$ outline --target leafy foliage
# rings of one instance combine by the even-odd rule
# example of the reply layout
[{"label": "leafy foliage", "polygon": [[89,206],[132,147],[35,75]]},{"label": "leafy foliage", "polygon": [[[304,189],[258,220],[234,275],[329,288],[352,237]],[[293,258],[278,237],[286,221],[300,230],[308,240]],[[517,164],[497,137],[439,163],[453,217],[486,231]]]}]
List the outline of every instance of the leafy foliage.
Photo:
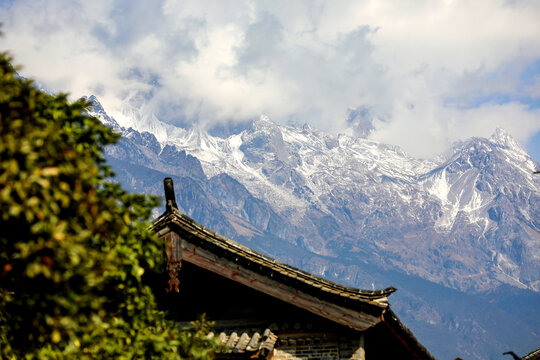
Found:
[{"label": "leafy foliage", "polygon": [[82,100],[69,104],[66,95],[51,96],[35,88],[31,82],[18,77],[8,55],[0,54],[0,355],[4,359],[20,358],[126,358],[210,358],[215,343],[206,339],[207,323],[202,322],[187,330],[180,330],[158,310],[151,290],[143,281],[143,273],[164,269],[162,244],[148,231],[150,211],[158,202],[155,198],[127,193],[118,185],[106,180],[113,175],[102,158],[103,147],[116,141],[118,136],[84,112],[89,104]]}]

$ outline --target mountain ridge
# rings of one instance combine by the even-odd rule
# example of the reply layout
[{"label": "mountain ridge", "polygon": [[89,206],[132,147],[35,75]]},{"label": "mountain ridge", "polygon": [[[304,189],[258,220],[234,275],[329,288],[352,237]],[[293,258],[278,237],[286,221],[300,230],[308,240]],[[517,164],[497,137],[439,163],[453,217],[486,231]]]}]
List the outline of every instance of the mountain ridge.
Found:
[{"label": "mountain ridge", "polygon": [[[466,290],[476,286],[487,290],[498,282],[527,287],[540,292],[540,265],[534,260],[540,258],[540,221],[538,215],[539,186],[532,174],[536,165],[521,146],[504,129],[497,129],[490,138],[472,138],[456,147],[453,155],[442,163],[410,157],[397,147],[365,139],[341,135],[335,136],[305,127],[281,127],[263,115],[240,133],[221,138],[212,135],[198,127],[173,131],[166,142],[160,142],[149,132],[138,132],[130,128],[122,132],[124,137],[140,136],[137,140],[157,156],[151,155],[154,163],[162,162],[162,168],[174,167],[181,163],[200,178],[226,174],[240,183],[256,198],[268,203],[274,212],[289,219],[291,233],[281,235],[293,238],[310,236],[302,244],[312,251],[324,255],[339,255],[339,248],[330,246],[337,236],[354,237],[359,230],[366,230],[381,251],[396,246],[396,252],[402,252],[404,243],[411,238],[418,243],[422,231],[441,240],[462,238],[460,246],[476,242],[476,258],[457,256],[459,246],[452,247],[454,259],[446,263],[451,270],[437,276],[411,267],[412,257],[393,261],[403,269],[437,282],[445,278],[449,281],[442,284]],[[118,132],[120,126],[106,115],[98,102],[95,113],[100,120]],[[456,285],[459,279],[479,272],[487,273],[483,279],[463,286]],[[374,227],[382,219],[390,220],[400,226],[385,226],[390,236],[383,237]],[[329,236],[312,220],[325,221],[337,234]],[[510,227],[514,233],[508,242],[495,241],[502,238],[501,231]],[[459,271],[460,262],[473,268],[468,272]],[[427,252],[434,245],[429,239],[423,239]],[[187,159],[196,158],[200,164],[186,164]],[[361,235],[351,241],[370,242]],[[472,265],[480,260],[486,264],[480,268]],[[522,264],[526,269],[522,275],[519,268]]]}]

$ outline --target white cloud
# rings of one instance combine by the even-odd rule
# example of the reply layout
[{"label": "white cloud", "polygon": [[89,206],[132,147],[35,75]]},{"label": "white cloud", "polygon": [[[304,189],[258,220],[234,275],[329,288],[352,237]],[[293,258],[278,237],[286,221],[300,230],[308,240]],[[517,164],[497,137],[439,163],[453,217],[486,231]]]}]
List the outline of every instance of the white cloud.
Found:
[{"label": "white cloud", "polygon": [[496,104],[490,103],[474,108],[463,110],[442,107],[435,104],[423,103],[419,106],[413,106],[405,104],[397,104],[398,108],[393,110],[401,117],[397,120],[389,122],[380,122],[372,135],[373,139],[399,144],[412,154],[422,157],[428,157],[434,154],[443,152],[455,141],[475,136],[484,137],[489,137],[497,127],[504,128],[520,142],[525,145],[528,139],[540,129],[540,109],[531,110],[525,105],[514,102],[502,104]]},{"label": "white cloud", "polygon": [[23,75],[34,78],[55,90],[70,91],[75,97],[95,93],[109,110],[118,115],[128,106],[149,113],[156,113],[171,122],[245,120],[266,113],[278,122],[306,122],[325,130],[346,131],[348,109],[363,107],[377,120],[374,138],[400,145],[415,155],[428,156],[442,150],[453,140],[475,135],[487,136],[498,126],[503,126],[523,142],[540,129],[540,115],[519,99],[538,97],[538,81],[523,82],[523,73],[528,65],[540,59],[539,15],[540,2],[529,1],[401,0],[260,2],[244,0],[222,2],[200,1],[65,1],[57,0],[41,1],[17,0],[0,6],[0,20],[5,34],[2,47],[11,50],[17,62],[24,65]]}]

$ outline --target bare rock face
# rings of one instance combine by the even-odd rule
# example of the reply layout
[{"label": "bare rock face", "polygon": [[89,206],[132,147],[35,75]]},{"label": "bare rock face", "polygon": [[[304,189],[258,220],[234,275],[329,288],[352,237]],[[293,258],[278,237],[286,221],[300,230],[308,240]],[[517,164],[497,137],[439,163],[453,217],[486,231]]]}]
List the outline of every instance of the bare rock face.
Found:
[{"label": "bare rock face", "polygon": [[178,203],[185,213],[206,226],[257,250],[324,277],[362,288],[396,286],[402,290],[391,301],[402,317],[438,357],[497,358],[505,349],[504,334],[512,333],[512,341],[526,353],[540,341],[540,313],[535,309],[540,299],[540,176],[532,175],[537,165],[520,145],[504,130],[498,128],[490,139],[474,138],[456,144],[450,156],[436,160],[424,160],[411,157],[396,147],[359,137],[335,136],[306,127],[282,127],[263,116],[250,124],[221,134],[216,130],[210,133],[197,128],[185,130],[154,122],[161,135],[122,127],[91,97],[95,105],[91,113],[124,137],[119,144],[107,149],[107,158],[123,184],[134,191],[162,195],[161,182],[166,175],[174,177]]}]

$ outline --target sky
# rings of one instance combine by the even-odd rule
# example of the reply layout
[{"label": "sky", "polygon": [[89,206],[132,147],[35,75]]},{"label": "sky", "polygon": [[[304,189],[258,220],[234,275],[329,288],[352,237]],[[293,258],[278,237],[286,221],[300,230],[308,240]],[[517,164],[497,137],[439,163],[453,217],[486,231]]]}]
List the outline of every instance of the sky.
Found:
[{"label": "sky", "polygon": [[263,114],[283,125],[300,125],[307,123],[316,128],[335,133],[352,133],[356,122],[372,127],[369,138],[400,146],[413,156],[429,157],[445,151],[454,141],[475,136],[489,137],[497,127],[502,127],[523,144],[536,161],[540,159],[540,0],[458,0],[250,1],[96,0],[88,1],[66,0],[0,0],[0,18],[4,35],[0,40],[0,51],[8,50],[22,67],[21,75],[34,79],[51,91],[69,92],[73,98],[95,93],[108,112],[122,124],[130,115],[143,122],[154,117],[172,124],[198,123],[203,126],[254,119]]}]

